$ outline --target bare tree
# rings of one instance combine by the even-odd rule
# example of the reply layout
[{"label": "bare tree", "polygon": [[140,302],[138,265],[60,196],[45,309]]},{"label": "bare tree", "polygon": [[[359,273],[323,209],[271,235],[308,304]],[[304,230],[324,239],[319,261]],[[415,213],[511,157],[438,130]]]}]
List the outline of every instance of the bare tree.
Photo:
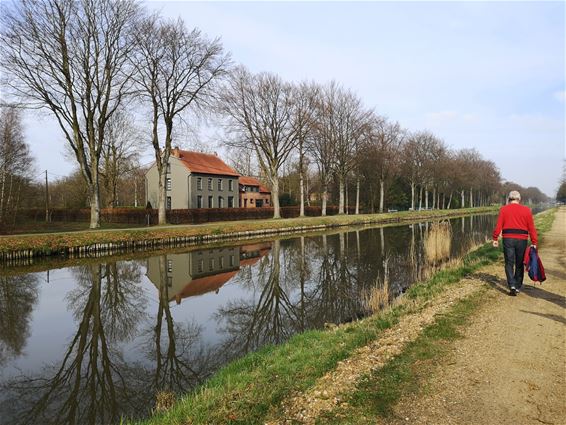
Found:
[{"label": "bare tree", "polygon": [[[133,58],[134,66],[137,72],[135,77],[143,100],[149,101],[151,108],[151,140],[154,151],[159,180],[158,223],[166,224],[166,172],[172,146],[175,124],[181,119],[182,115],[207,106],[214,92],[216,82],[225,75],[229,64],[229,56],[224,53],[222,45],[218,39],[209,40],[197,29],[189,30],[181,19],[174,21],[164,21],[154,15],[143,20],[137,27],[137,51]],[[164,134],[160,134],[161,127]]]},{"label": "bare tree", "polygon": [[255,75],[241,67],[236,69],[222,95],[218,106],[219,112],[227,118],[226,128],[230,138],[228,144],[236,149],[253,149],[257,157],[261,169],[271,184],[272,202],[274,209],[274,218],[280,218],[279,189],[279,171],[298,144],[298,130],[293,124],[294,103],[292,86],[274,74],[262,73]]},{"label": "bare tree", "polygon": [[101,171],[102,183],[105,193],[105,198],[106,204],[110,209],[117,205],[118,199],[118,183],[121,177],[125,174],[131,173],[138,163],[139,153],[141,138],[131,116],[122,109],[112,116],[108,123],[107,132],[102,150]]},{"label": "bare tree", "polygon": [[293,119],[293,123],[297,131],[299,163],[298,162],[299,174],[300,210],[298,215],[302,218],[305,214],[305,151],[308,137],[312,137],[314,128],[315,108],[316,99],[320,91],[318,86],[312,83],[303,82],[296,86],[294,91],[295,101]]},{"label": "bare tree", "polygon": [[384,212],[385,194],[385,186],[395,175],[399,167],[399,153],[404,135],[399,123],[391,123],[381,117],[372,114],[362,149],[362,154],[366,162],[369,161],[368,168],[377,178],[379,185],[379,213]]},{"label": "bare tree", "polygon": [[108,122],[122,102],[130,87],[131,68],[127,61],[134,45],[131,28],[141,12],[135,1],[95,0],[47,0],[43,1],[23,0],[2,11],[2,67],[8,72],[5,84],[13,90],[13,94],[25,101],[28,107],[45,108],[53,114],[73,151],[89,190],[91,211],[90,228],[99,228],[99,165]]},{"label": "bare tree", "polygon": [[329,137],[334,147],[334,151],[332,168],[338,177],[339,189],[339,206],[338,213],[343,215],[345,203],[345,185],[347,176],[356,165],[356,153],[367,123],[369,111],[364,110],[360,99],[350,91],[343,88],[333,81],[325,89],[323,93],[323,100],[326,104],[322,118],[326,121],[327,133],[325,137]]},{"label": "bare tree", "polygon": [[29,152],[29,148],[24,139],[24,132],[22,127],[21,118],[19,111],[12,107],[0,107],[0,227],[6,225],[6,222],[15,217],[18,207],[22,184],[25,184],[27,180],[31,178],[31,172],[33,169],[33,160]]}]

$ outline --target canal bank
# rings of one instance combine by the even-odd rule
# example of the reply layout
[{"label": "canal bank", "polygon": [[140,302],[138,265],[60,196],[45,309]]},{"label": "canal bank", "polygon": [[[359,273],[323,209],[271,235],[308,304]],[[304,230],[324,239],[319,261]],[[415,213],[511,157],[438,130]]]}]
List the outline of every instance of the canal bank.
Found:
[{"label": "canal bank", "polygon": [[[239,423],[243,424],[266,423],[312,423],[339,422],[352,412],[334,411],[350,405],[349,393],[359,393],[359,380],[383,368],[395,375],[398,371],[390,363],[400,358],[410,345],[422,336],[433,345],[426,345],[433,356],[437,346],[433,343],[444,314],[455,318],[449,326],[456,326],[472,314],[482,301],[482,295],[490,286],[489,282],[478,285],[471,281],[470,275],[501,259],[501,252],[486,244],[467,255],[460,261],[423,282],[410,287],[404,296],[391,306],[363,320],[322,331],[309,331],[293,337],[288,343],[278,346],[268,346],[228,365],[197,390],[182,398],[166,412],[157,412],[153,418],[141,423],[148,424],[189,423]],[[399,399],[411,378],[410,374],[390,380],[388,388],[392,392],[383,396],[389,404],[386,410]],[[536,225],[542,235],[548,231],[553,220],[553,210],[536,216]],[[368,419],[363,410],[355,420]],[[375,424],[376,411],[372,415]],[[410,367],[413,363],[404,363]],[[418,361],[418,356],[411,359]]]},{"label": "canal bank", "polygon": [[221,222],[199,225],[181,225],[119,230],[102,230],[41,234],[4,236],[0,238],[0,262],[5,262],[30,258],[56,256],[77,258],[94,256],[113,255],[122,253],[180,247],[271,236],[276,235],[301,233],[336,227],[362,225],[397,224],[496,212],[499,206],[450,210],[410,211],[390,213],[297,218],[293,219],[277,219],[250,221]]}]

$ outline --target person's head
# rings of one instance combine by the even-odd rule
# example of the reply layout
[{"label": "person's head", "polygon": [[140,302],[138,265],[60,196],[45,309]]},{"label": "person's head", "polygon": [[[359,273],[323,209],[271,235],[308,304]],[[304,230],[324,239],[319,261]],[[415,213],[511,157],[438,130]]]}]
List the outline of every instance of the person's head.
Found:
[{"label": "person's head", "polygon": [[515,190],[512,191],[511,190],[508,196],[508,201],[511,202],[519,203],[521,199],[521,196],[519,192]]}]

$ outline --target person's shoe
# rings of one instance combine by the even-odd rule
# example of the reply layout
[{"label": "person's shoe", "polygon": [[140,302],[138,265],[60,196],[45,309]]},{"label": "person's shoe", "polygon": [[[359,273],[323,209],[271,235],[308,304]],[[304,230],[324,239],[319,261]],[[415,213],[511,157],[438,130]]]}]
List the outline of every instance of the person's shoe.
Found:
[{"label": "person's shoe", "polygon": [[515,291],[517,296],[519,294],[520,290],[520,288],[516,288]]},{"label": "person's shoe", "polygon": [[512,296],[516,296],[518,291],[517,290],[515,287],[516,286],[511,286],[510,289],[510,295]]}]

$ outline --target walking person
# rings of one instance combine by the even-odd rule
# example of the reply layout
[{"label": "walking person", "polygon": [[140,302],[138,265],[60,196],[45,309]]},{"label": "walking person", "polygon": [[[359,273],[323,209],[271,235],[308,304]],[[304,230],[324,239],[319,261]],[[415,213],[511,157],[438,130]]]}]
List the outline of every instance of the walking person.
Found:
[{"label": "walking person", "polygon": [[520,204],[521,196],[518,191],[511,191],[508,196],[508,204],[501,208],[496,226],[493,232],[493,247],[499,247],[498,237],[502,234],[503,240],[503,247],[505,262],[505,270],[507,281],[511,295],[516,296],[520,291],[523,283],[524,269],[523,262],[529,236],[531,240],[532,246],[536,249],[538,238],[531,210],[527,207]]}]

